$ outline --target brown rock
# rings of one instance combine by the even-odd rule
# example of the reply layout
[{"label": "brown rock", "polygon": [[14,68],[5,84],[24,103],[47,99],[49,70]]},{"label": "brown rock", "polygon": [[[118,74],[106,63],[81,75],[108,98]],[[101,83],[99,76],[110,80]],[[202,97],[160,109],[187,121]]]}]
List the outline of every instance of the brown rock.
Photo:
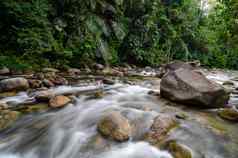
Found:
[{"label": "brown rock", "polygon": [[38,92],[38,93],[35,97],[35,99],[39,102],[47,102],[52,98],[55,96],[53,92],[48,90],[44,90],[46,91],[42,91]]},{"label": "brown rock", "polygon": [[167,142],[167,144],[165,148],[172,154],[173,158],[192,158],[192,153],[189,148],[184,145],[180,144],[175,141],[171,141]]},{"label": "brown rock", "polygon": [[131,134],[131,127],[128,120],[118,112],[111,112],[111,113],[107,115],[100,120],[98,124],[98,131],[103,135],[107,137],[109,137],[117,141],[124,141],[128,140]]},{"label": "brown rock", "polygon": [[152,145],[159,146],[160,146],[160,144],[166,137],[168,133],[172,128],[176,127],[178,123],[174,117],[162,114],[160,114],[155,118],[153,123],[150,129],[145,135],[145,140],[152,144]]},{"label": "brown rock", "polygon": [[27,79],[19,77],[17,78],[5,79],[0,81],[0,92],[12,91],[17,90],[25,90],[29,88],[29,84]]},{"label": "brown rock", "polygon": [[238,122],[238,110],[231,108],[228,109],[228,108],[224,109],[223,109],[218,112],[218,115],[222,118],[230,121],[234,121]]},{"label": "brown rock", "polygon": [[49,103],[50,107],[54,108],[58,108],[63,107],[69,103],[71,102],[70,98],[69,98],[65,96],[59,95],[61,96],[57,96],[51,99],[50,99]]}]

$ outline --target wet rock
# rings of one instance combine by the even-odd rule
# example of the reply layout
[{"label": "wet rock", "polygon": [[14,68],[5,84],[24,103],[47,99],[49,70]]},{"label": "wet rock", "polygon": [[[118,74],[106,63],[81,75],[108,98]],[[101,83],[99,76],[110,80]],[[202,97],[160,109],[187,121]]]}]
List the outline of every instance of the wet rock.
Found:
[{"label": "wet rock", "polygon": [[218,115],[222,118],[230,121],[234,121],[238,122],[238,110],[237,110],[233,108],[225,108],[227,109],[223,109],[218,111]]},{"label": "wet rock", "polygon": [[166,143],[166,145],[165,149],[167,150],[172,154],[173,158],[192,158],[192,153],[189,148],[184,145],[180,144],[175,141],[170,141]]},{"label": "wet rock", "polygon": [[104,78],[102,81],[104,84],[113,85],[115,84],[115,81],[111,79]]},{"label": "wet rock", "polygon": [[54,108],[58,108],[66,106],[67,104],[71,102],[71,99],[65,96],[61,95],[60,96],[56,96],[56,97],[50,99],[49,104],[50,107]]},{"label": "wet rock", "polygon": [[4,68],[0,68],[0,75],[6,75],[10,74],[10,70],[6,67],[2,67]]},{"label": "wet rock", "polygon": [[174,71],[172,71],[167,74],[162,78],[160,88],[162,98],[163,97],[175,102],[177,102],[185,104],[199,106],[197,107],[210,108],[222,107],[228,102],[229,98],[229,94],[223,87],[216,83],[209,80],[204,76],[199,73],[186,69],[181,68]]},{"label": "wet rock", "polygon": [[165,139],[170,130],[177,126],[178,124],[175,118],[174,117],[162,114],[160,114],[155,118],[153,123],[150,129],[145,135],[144,139],[153,145],[157,146],[158,148],[161,144],[160,143]]},{"label": "wet rock", "polygon": [[234,83],[231,81],[226,81],[222,83],[224,84],[222,85],[229,86],[234,86]]},{"label": "wet rock", "polygon": [[195,68],[195,67],[188,63],[186,63],[182,61],[174,61],[170,63],[165,65],[164,68],[166,72],[173,71],[174,71],[181,68],[190,70],[194,70]]},{"label": "wet rock", "polygon": [[42,84],[46,87],[51,88],[49,87],[54,87],[55,86],[54,83],[47,79],[44,79],[42,82]]},{"label": "wet rock", "polygon": [[34,89],[36,88],[40,88],[42,86],[42,82],[43,81],[39,80],[33,79],[35,80],[28,80],[30,87]]},{"label": "wet rock", "polygon": [[69,68],[71,69],[68,69],[68,74],[71,76],[80,75],[81,71],[80,69],[73,68]]},{"label": "wet rock", "polygon": [[146,72],[150,72],[154,70],[149,66],[146,66],[145,69]]},{"label": "wet rock", "polygon": [[17,107],[16,106],[16,111],[20,111],[21,113],[26,114],[36,112],[44,112],[48,110],[49,108],[48,104],[46,103],[36,103],[38,104],[24,105],[24,104]]},{"label": "wet rock", "polygon": [[131,127],[128,120],[118,112],[111,112],[111,113],[105,116],[99,121],[98,126],[98,131],[103,135],[107,137],[109,137],[117,141],[124,141],[128,140],[131,134]]},{"label": "wet rock", "polygon": [[39,102],[47,102],[52,98],[55,96],[53,92],[48,90],[44,91],[42,91],[38,92],[38,93],[35,97],[35,99]]},{"label": "wet rock", "polygon": [[59,70],[54,68],[43,68],[42,71],[43,72],[45,73],[52,72],[56,73],[60,71]]},{"label": "wet rock", "polygon": [[97,70],[103,70],[104,69],[104,65],[100,64],[95,64],[93,67]]},{"label": "wet rock", "polygon": [[56,85],[68,85],[68,81],[64,78],[60,76],[55,76],[52,80],[51,78],[51,82],[55,84]]},{"label": "wet rock", "polygon": [[10,91],[12,92],[4,92],[0,93],[0,100],[2,98],[9,97],[16,96],[17,93],[14,91]]},{"label": "wet rock", "polygon": [[7,110],[0,110],[0,130],[2,130],[9,127],[19,118],[20,114],[19,112]]},{"label": "wet rock", "polygon": [[156,96],[160,96],[160,92],[159,91],[155,91],[151,90],[148,92],[148,95]]},{"label": "wet rock", "polygon": [[180,112],[176,114],[175,117],[179,119],[185,120],[189,117],[188,116],[187,114],[183,112]]},{"label": "wet rock", "polygon": [[8,107],[9,106],[5,103],[0,103],[0,113],[2,110],[6,110]]},{"label": "wet rock", "polygon": [[28,89],[29,88],[29,84],[27,79],[19,77],[20,78],[14,78],[2,80],[0,82],[0,92],[12,91],[16,90],[16,91],[20,90],[19,91]]}]

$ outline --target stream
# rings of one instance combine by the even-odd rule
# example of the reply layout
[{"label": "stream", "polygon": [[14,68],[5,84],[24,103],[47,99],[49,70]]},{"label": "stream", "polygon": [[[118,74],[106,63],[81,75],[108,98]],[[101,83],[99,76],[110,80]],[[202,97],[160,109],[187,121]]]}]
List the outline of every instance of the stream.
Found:
[{"label": "stream", "polygon": [[[189,118],[185,120],[181,120],[181,125],[171,133],[168,139],[175,140],[187,146],[192,152],[193,158],[238,158],[238,128],[237,124],[226,121],[218,117],[213,110],[201,110],[188,108],[181,106],[174,106],[163,100],[148,94],[149,91],[154,90],[150,81],[143,81],[137,85],[119,84],[109,87],[102,99],[90,99],[85,95],[80,95],[75,98],[75,102],[62,109],[30,114],[25,116],[20,119],[10,128],[0,133],[0,158],[148,158],[172,158],[171,154],[167,151],[163,150],[159,150],[146,142],[142,138],[143,133],[149,130],[154,118],[160,113],[165,113],[171,115],[178,113],[185,113]],[[119,111],[135,125],[135,130],[130,140],[123,143],[119,143],[106,139],[98,134],[97,129],[97,124],[100,118],[110,110],[115,110]],[[19,103],[31,98],[24,92],[20,92],[17,96],[4,98],[0,101],[6,102],[13,101]],[[77,90],[82,88],[89,89],[98,88],[93,86],[87,87],[78,87],[62,86],[51,90],[58,93]],[[208,75],[208,78],[213,80],[219,83],[226,80],[230,79],[230,75],[214,73]],[[235,95],[230,101],[234,104],[238,102]]]}]

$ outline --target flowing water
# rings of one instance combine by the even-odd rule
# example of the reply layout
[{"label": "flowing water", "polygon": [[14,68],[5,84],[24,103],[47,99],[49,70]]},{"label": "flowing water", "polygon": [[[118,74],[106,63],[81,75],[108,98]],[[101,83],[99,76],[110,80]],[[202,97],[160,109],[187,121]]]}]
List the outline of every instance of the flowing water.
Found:
[{"label": "flowing water", "polygon": [[[124,84],[109,87],[104,97],[100,99],[90,99],[85,95],[79,95],[74,103],[60,110],[53,110],[46,112],[30,114],[23,117],[11,128],[0,133],[0,158],[148,158],[173,158],[167,151],[159,150],[145,142],[141,138],[144,133],[149,130],[153,120],[160,112],[165,112],[167,108],[168,114],[172,114],[181,110],[189,116],[189,119],[181,121],[181,126],[170,134],[169,139],[175,139],[192,150],[193,158],[238,158],[238,128],[236,124],[225,121],[219,118],[210,111],[205,111],[185,109],[166,105],[166,103],[153,96],[147,95],[151,89],[147,81],[146,84],[137,85],[133,86]],[[100,136],[97,131],[97,123],[104,114],[112,110],[120,111],[123,115],[129,119],[131,124],[133,124],[135,129],[131,138],[128,142],[122,143],[117,143],[106,139]],[[14,101],[19,103],[31,98],[25,93],[19,93],[18,96],[5,98],[1,101],[7,102]],[[70,87],[64,86],[51,90],[58,94],[75,91],[83,88],[81,87]],[[91,86],[86,88],[93,89],[98,87]]]}]

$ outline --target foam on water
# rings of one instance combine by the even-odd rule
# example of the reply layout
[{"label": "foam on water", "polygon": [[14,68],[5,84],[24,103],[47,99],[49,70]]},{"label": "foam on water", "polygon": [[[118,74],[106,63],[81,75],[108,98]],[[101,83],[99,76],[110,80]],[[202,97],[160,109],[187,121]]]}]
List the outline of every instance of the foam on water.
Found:
[{"label": "foam on water", "polygon": [[116,148],[109,151],[98,156],[97,158],[145,158],[149,157],[150,158],[172,158],[172,157],[169,153],[165,151],[161,151],[145,142],[138,142],[136,143],[129,143],[124,146],[120,148]]}]

